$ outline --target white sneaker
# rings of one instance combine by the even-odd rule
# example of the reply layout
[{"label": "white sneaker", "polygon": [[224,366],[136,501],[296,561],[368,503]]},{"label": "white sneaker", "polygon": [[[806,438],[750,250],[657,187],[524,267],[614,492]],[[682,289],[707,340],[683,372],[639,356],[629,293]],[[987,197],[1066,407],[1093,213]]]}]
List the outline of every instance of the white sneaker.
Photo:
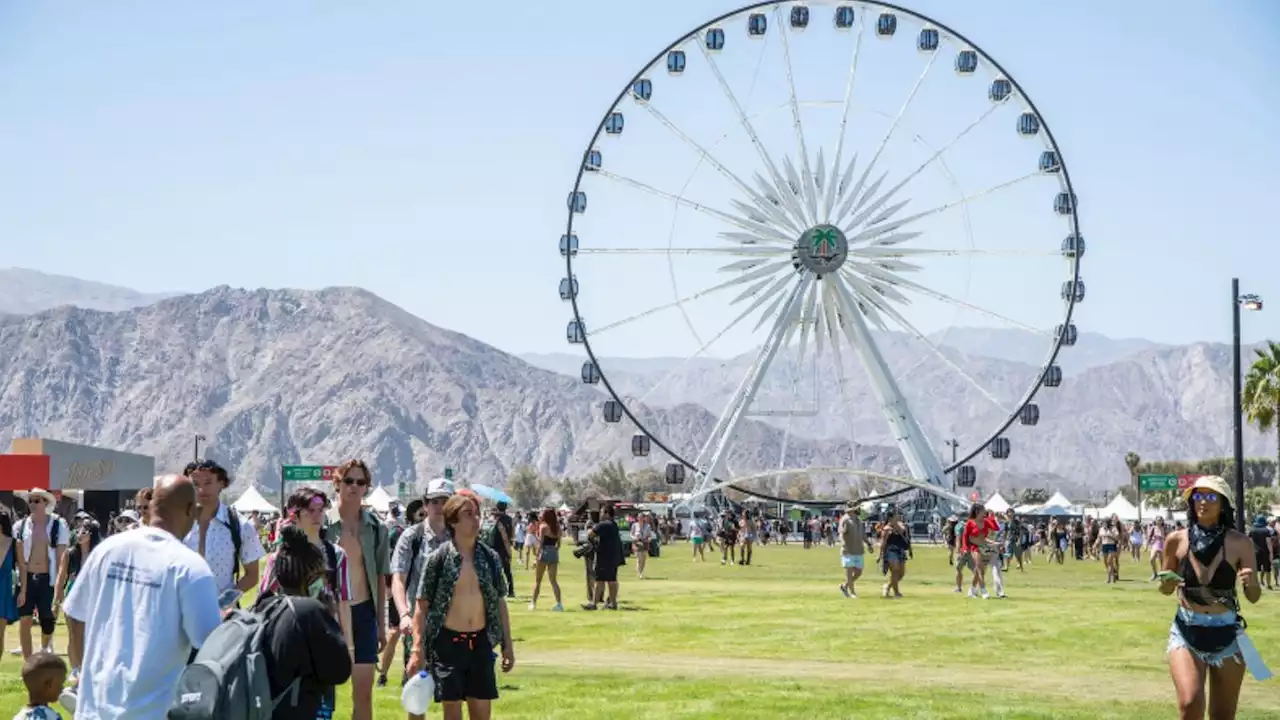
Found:
[{"label": "white sneaker", "polygon": [[968,591],[968,597],[971,598],[975,598],[975,600],[978,596],[976,590],[972,588]]},{"label": "white sneaker", "polygon": [[73,688],[66,688],[60,693],[59,702],[66,710],[74,716],[77,704],[77,694]]},{"label": "white sneaker", "polygon": [[535,611],[536,607],[536,605],[534,602],[530,602],[527,608],[531,611]]},{"label": "white sneaker", "polygon": [[990,599],[990,595],[984,590],[981,595],[982,599],[986,600]]}]

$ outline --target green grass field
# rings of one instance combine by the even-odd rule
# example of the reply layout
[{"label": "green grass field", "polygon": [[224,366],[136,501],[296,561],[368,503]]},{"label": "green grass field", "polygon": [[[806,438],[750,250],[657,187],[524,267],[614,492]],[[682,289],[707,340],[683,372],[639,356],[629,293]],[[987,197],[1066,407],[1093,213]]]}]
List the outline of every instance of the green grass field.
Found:
[{"label": "green grass field", "polygon": [[[923,548],[909,566],[902,600],[877,598],[880,576],[868,574],[855,601],[839,594],[838,556],[833,548],[763,547],[750,568],[690,563],[688,544],[678,543],[650,563],[648,580],[635,581],[633,564],[622,569],[622,611],[589,613],[576,609],[586,593],[578,564],[565,562],[566,614],[551,613],[549,587],[537,613],[526,609],[533,573],[517,570],[516,587],[523,601],[511,605],[518,666],[501,680],[495,718],[555,718],[929,718],[1162,719],[1175,715],[1163,653],[1175,600],[1159,595],[1144,568],[1125,562],[1121,584],[1106,586],[1100,562],[1068,560],[1064,566],[1047,566],[1041,558],[1024,573],[1010,572],[1007,600],[971,600],[951,592],[954,576],[941,551]],[[1260,604],[1245,609],[1252,638],[1273,667],[1280,668],[1280,592],[1265,592]],[[1246,678],[1241,701],[1241,718],[1280,718],[1280,679],[1262,683]],[[23,702],[17,659],[6,654],[0,662],[0,717],[9,717]],[[397,689],[378,690],[376,718],[401,718]],[[339,717],[346,717],[346,693],[339,692]],[[9,630],[5,643],[16,645],[16,629]]]}]

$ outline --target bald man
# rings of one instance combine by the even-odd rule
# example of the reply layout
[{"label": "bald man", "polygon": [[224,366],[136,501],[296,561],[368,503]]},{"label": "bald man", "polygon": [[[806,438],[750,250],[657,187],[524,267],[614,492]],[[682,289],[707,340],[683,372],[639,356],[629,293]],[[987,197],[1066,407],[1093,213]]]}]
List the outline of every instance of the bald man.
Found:
[{"label": "bald man", "polygon": [[[221,621],[215,578],[204,558],[181,542],[195,520],[196,492],[189,478],[171,475],[157,483],[150,505],[150,525],[111,536],[89,555],[63,608],[70,632],[84,649],[76,706],[76,716],[106,719],[164,720],[180,674],[194,649],[199,647]],[[72,658],[73,666],[79,666],[81,658]]]}]

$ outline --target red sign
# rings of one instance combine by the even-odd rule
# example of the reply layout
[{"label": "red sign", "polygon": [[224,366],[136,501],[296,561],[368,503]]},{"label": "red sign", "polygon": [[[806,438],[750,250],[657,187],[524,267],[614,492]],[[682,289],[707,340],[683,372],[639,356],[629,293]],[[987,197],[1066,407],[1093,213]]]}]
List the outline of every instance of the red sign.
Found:
[{"label": "red sign", "polygon": [[1179,475],[1177,485],[1179,491],[1184,491],[1192,486],[1196,480],[1204,476],[1199,474],[1193,475],[1188,474],[1188,475]]},{"label": "red sign", "polygon": [[0,490],[19,491],[26,491],[33,488],[50,489],[50,458],[46,455],[18,455],[2,454],[0,458]]}]

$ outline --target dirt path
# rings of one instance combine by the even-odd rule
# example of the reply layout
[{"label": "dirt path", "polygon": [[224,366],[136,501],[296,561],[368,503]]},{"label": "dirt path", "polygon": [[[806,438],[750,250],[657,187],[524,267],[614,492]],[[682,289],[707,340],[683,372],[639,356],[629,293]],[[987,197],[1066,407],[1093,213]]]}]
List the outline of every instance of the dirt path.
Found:
[{"label": "dirt path", "polygon": [[1159,702],[1172,700],[1172,687],[1168,681],[1139,677],[1081,673],[1063,669],[1048,672],[989,667],[977,672],[925,665],[896,663],[892,666],[852,662],[845,663],[646,654],[644,663],[637,665],[632,657],[617,653],[594,651],[538,651],[519,661],[522,665],[578,670],[586,672],[612,671],[667,677],[674,675],[689,677],[720,676],[730,671],[752,677],[799,680],[901,681],[909,677],[914,685],[944,686],[966,691],[985,690],[1008,693],[1065,695],[1079,697],[1082,691],[1094,697],[1111,697]]}]

